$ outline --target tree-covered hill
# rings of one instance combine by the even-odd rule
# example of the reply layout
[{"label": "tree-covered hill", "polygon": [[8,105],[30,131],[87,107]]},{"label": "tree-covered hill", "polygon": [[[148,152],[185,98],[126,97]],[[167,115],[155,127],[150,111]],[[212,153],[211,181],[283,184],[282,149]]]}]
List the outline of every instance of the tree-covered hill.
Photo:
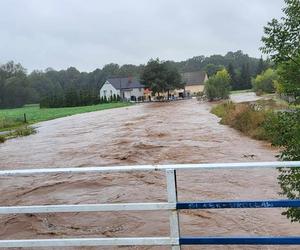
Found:
[{"label": "tree-covered hill", "polygon": [[[9,62],[4,64],[0,65],[0,108],[10,108],[19,107],[29,103],[40,103],[42,107],[63,107],[89,105],[96,104],[100,101],[98,96],[100,88],[107,78],[115,76],[124,77],[131,76],[136,77],[140,77],[144,69],[145,65],[134,65],[128,64],[120,66],[113,63],[105,65],[102,69],[98,68],[91,72],[81,72],[73,67],[59,71],[49,68],[44,71],[36,70],[28,74],[23,66],[13,62]],[[268,63],[259,59],[250,57],[241,51],[235,52],[229,52],[225,55],[213,55],[208,57],[202,56],[197,56],[180,62],[168,61],[172,66],[172,64],[181,72],[185,72],[203,70],[210,76],[214,74],[219,70],[223,68],[227,68],[233,79],[232,85],[234,89],[243,89],[251,87],[250,78],[261,72],[258,68],[267,67]]]}]

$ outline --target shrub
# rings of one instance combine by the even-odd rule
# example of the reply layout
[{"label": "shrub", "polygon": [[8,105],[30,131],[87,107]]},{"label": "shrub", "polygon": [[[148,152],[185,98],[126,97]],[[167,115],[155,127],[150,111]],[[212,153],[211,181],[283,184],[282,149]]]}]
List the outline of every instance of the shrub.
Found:
[{"label": "shrub", "polygon": [[205,84],[205,86],[204,91],[208,99],[211,101],[218,99],[228,99],[230,91],[230,76],[227,71],[224,69],[222,70],[217,72],[217,74],[209,78],[209,79]]},{"label": "shrub", "polygon": [[[266,124],[266,130],[268,134],[269,138],[271,138],[273,145],[282,147],[283,149],[280,156],[281,160],[292,161],[300,161],[300,110],[295,110],[292,112],[280,112],[271,116]],[[300,168],[280,168],[279,170],[280,174],[278,178],[282,191],[282,195],[286,195],[290,199],[300,199]],[[290,208],[282,214],[285,215],[293,222],[300,221],[300,208]]]},{"label": "shrub", "polygon": [[36,132],[35,129],[29,126],[23,126],[25,127],[20,127],[15,130],[12,134],[14,135],[12,136],[27,136]]},{"label": "shrub", "polygon": [[247,104],[245,103],[235,104],[231,102],[225,102],[214,107],[211,112],[221,118],[220,124],[228,125],[255,139],[263,140],[268,138],[264,126],[265,122],[268,116],[271,115],[271,112],[260,108],[255,105]]},{"label": "shrub", "polygon": [[1,135],[0,136],[0,143],[4,143],[6,140],[5,136]]},{"label": "shrub", "polygon": [[277,79],[278,81],[278,77],[277,72],[271,69],[268,69],[258,76],[254,79],[252,79],[252,83],[254,91],[259,95],[263,94],[264,93],[274,93],[275,91],[275,87]]},{"label": "shrub", "polygon": [[0,117],[0,129],[4,129],[18,126],[24,123],[24,122],[23,118],[16,118],[4,117]]},{"label": "shrub", "polygon": [[217,116],[225,119],[226,114],[235,108],[235,104],[233,102],[229,101],[228,102],[224,102],[220,104],[216,105],[212,108],[211,113],[215,114]]}]

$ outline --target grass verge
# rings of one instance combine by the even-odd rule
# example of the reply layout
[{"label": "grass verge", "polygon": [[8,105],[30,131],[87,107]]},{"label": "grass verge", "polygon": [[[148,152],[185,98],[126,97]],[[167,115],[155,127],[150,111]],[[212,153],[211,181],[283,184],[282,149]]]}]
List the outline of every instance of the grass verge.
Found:
[{"label": "grass verge", "polygon": [[[131,103],[121,102],[116,103],[109,103],[87,106],[76,107],[56,108],[46,108],[40,109],[39,105],[27,105],[22,108],[12,109],[4,109],[0,110],[0,143],[4,143],[8,139],[10,139],[22,136],[27,136],[36,133],[36,130],[29,125],[35,123],[78,114],[109,109],[123,107],[131,105]],[[24,120],[26,115],[26,121]]]},{"label": "grass verge", "polygon": [[273,112],[263,106],[258,104],[244,103],[235,103],[228,101],[217,105],[212,108],[211,112],[221,118],[220,124],[228,125],[231,127],[236,129],[250,137],[255,139],[262,140],[268,140],[267,133],[264,126],[267,119],[271,116]]},{"label": "grass verge", "polygon": [[[22,108],[12,109],[4,109],[0,110],[0,131],[4,131],[13,129],[17,129],[25,124],[32,124],[39,122],[63,117],[83,113],[97,111],[108,109],[123,107],[130,105],[130,103],[120,102],[116,103],[110,103],[102,104],[87,106],[76,107],[56,108],[46,108],[40,109],[38,105],[29,105]],[[24,121],[24,114],[26,114],[26,123]]]},{"label": "grass verge", "polygon": [[36,130],[32,127],[26,125],[21,127],[20,127],[15,130],[11,131],[7,133],[3,134],[0,135],[0,143],[4,143],[6,140],[18,137],[31,135],[32,134],[36,133]]}]

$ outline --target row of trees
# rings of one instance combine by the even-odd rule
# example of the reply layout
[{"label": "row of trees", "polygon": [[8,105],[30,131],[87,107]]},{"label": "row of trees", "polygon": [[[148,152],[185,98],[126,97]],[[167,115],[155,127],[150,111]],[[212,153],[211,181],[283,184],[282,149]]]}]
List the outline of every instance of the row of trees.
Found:
[{"label": "row of trees", "polygon": [[[205,93],[210,101],[217,99],[227,99],[229,96],[230,90],[234,89],[233,80],[229,70],[224,69],[219,71],[214,75],[209,78],[205,85]],[[279,77],[277,71],[271,68],[269,68],[250,80],[252,84],[247,88],[251,88],[256,92],[257,96],[265,93],[274,93],[276,89],[280,89],[280,85],[278,81]]]},{"label": "row of trees", "polygon": [[251,57],[239,50],[235,52],[228,52],[225,56],[219,55],[213,55],[209,57],[200,56],[192,58],[182,62],[177,63],[179,71],[193,71],[202,70],[206,71],[209,77],[216,74],[219,71],[225,68],[229,73],[231,78],[230,82],[233,90],[238,90],[247,89],[251,88],[251,78],[261,73],[272,65],[271,61],[267,60],[259,59]]},{"label": "row of trees", "polygon": [[100,102],[99,95],[99,89],[108,77],[115,75],[121,76],[136,75],[140,74],[142,66],[126,65],[120,67],[116,64],[109,64],[101,68],[89,73],[83,72],[79,72],[76,68],[71,67],[66,70],[57,71],[49,68],[44,71],[34,71],[28,75],[26,69],[22,67],[22,65],[9,62],[0,66],[0,108],[12,108],[19,107],[29,103],[40,103],[42,107],[62,107],[79,106],[96,104]]},{"label": "row of trees", "polygon": [[271,63],[267,60],[268,61],[264,61],[261,57],[257,64],[255,71],[254,71],[250,69],[250,63],[242,64],[240,70],[239,70],[234,67],[232,63],[228,64],[227,70],[230,76],[230,84],[232,88],[232,90],[238,90],[251,89],[252,86],[251,81],[252,78],[260,74],[266,70],[267,69],[271,67]]},{"label": "row of trees", "polygon": [[[135,77],[140,77],[145,82],[151,81],[151,89],[157,93],[170,90],[175,87],[169,83],[179,79],[179,72],[202,70],[206,71],[210,77],[218,71],[226,68],[230,76],[230,84],[233,89],[245,89],[251,87],[251,77],[255,76],[260,71],[269,66],[269,62],[250,57],[240,51],[235,52],[228,52],[225,56],[219,55],[214,55],[209,57],[201,56],[195,57],[181,62],[150,60],[147,70],[146,65],[124,65],[120,67],[118,64],[110,64],[106,65],[101,69],[97,69],[90,73],[80,72],[74,67],[59,71],[49,68],[44,71],[34,71],[28,75],[22,65],[9,62],[0,66],[0,108],[7,108],[20,107],[27,103],[40,103],[42,107],[56,107],[86,105],[95,104],[101,101],[98,96],[101,85],[109,77],[113,76],[126,77],[130,76]],[[155,78],[149,74],[149,66],[155,71],[162,71],[163,77]]]}]

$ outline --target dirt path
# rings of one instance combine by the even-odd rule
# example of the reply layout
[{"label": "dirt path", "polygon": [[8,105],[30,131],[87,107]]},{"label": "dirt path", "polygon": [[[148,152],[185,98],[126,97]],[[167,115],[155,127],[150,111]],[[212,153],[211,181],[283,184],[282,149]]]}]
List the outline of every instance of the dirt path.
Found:
[{"label": "dirt path", "polygon": [[[0,146],[0,169],[34,168],[39,167],[97,166],[110,165],[220,162],[273,161],[277,152],[264,143],[249,139],[229,127],[218,124],[219,119],[210,113],[210,106],[206,104],[199,104],[194,100],[169,103],[157,103],[137,105],[130,107],[77,115],[40,123],[37,134],[8,141]],[[2,178],[0,182],[1,194],[0,201],[2,206],[13,205],[61,204],[65,203],[72,204],[85,203],[165,201],[165,176],[160,173],[132,173],[133,174],[87,175],[55,175],[44,177]],[[114,236],[167,236],[169,232],[167,214],[154,212],[125,213],[95,213],[4,216],[0,217],[0,239],[25,238],[43,238],[69,236],[97,237]],[[238,199],[278,198],[279,188],[276,181],[277,174],[276,170],[245,170],[225,171],[178,172],[179,199],[183,201],[190,200]],[[296,235],[300,234],[300,225],[290,223],[281,213],[279,209],[256,209],[252,210],[186,211],[181,213],[182,235]],[[201,249],[286,249],[271,247],[214,247]],[[166,248],[140,248],[121,248],[124,249],[168,249]],[[199,249],[199,247],[186,247],[184,249]]]}]

